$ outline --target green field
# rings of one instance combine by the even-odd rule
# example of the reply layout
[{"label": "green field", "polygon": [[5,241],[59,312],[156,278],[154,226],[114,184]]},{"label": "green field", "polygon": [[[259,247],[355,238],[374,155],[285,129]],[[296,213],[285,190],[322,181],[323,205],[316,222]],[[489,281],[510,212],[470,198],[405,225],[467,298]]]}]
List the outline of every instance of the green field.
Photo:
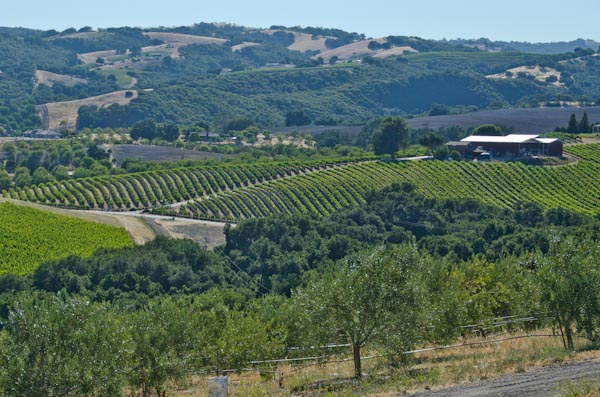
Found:
[{"label": "green field", "polygon": [[0,274],[7,273],[13,273],[23,275],[28,274],[44,261],[68,257],[70,255],[89,256],[99,248],[111,248],[124,247],[133,245],[125,230],[109,226],[86,221],[9,203],[0,203]]}]

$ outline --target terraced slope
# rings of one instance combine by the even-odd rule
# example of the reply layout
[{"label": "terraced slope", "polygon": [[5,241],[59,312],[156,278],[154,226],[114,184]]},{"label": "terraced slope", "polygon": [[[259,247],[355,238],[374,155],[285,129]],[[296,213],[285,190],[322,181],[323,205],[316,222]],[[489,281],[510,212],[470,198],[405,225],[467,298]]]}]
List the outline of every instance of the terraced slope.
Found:
[{"label": "terraced slope", "polygon": [[[395,183],[410,182],[427,196],[438,198],[472,198],[501,207],[510,207],[520,202],[534,202],[547,209],[560,207],[582,213],[595,215],[600,213],[600,162],[585,159],[594,158],[592,154],[580,155],[584,157],[577,164],[558,167],[544,167],[526,166],[520,163],[483,163],[427,161],[399,163],[380,162],[366,159],[350,162],[346,159],[326,162],[322,161],[301,164],[285,163],[254,164],[242,166],[183,168],[117,176],[72,180],[3,192],[4,196],[38,203],[80,208],[149,209],[159,212],[206,219],[229,221],[275,214],[309,213],[323,215],[343,207],[362,204],[369,190],[382,188]],[[581,145],[569,150],[594,152],[600,145]]]},{"label": "terraced slope", "polygon": [[41,262],[53,259],[65,258],[71,255],[89,256],[99,248],[116,248],[134,245],[125,230],[76,218],[61,215],[9,203],[0,203],[0,273],[28,274],[38,266]]},{"label": "terraced slope", "polygon": [[589,161],[582,161],[575,165],[560,167],[533,167],[515,163],[482,163],[426,161],[402,163],[364,162],[268,182],[221,193],[188,203],[179,210],[182,215],[205,218],[236,219],[282,213],[286,214],[307,213],[322,215],[344,206],[364,203],[368,190],[377,189],[395,183],[409,182],[414,184],[418,190],[430,197],[441,198],[472,198],[501,207],[510,207],[519,202],[534,202],[548,209],[560,207],[586,214],[596,214],[600,212],[600,165]]},{"label": "terraced slope", "polygon": [[589,160],[600,164],[600,144],[586,144],[584,145],[573,145],[564,147],[564,151],[577,157],[583,160]]},{"label": "terraced slope", "polygon": [[295,175],[318,171],[332,167],[342,166],[348,159],[306,162],[302,164],[284,163],[255,164],[243,166],[231,166],[184,168],[105,177],[85,178],[45,184],[23,188],[12,188],[3,192],[3,197],[57,206],[88,209],[140,210],[174,204],[209,195],[214,195],[226,191],[230,191],[271,180],[287,178]]}]

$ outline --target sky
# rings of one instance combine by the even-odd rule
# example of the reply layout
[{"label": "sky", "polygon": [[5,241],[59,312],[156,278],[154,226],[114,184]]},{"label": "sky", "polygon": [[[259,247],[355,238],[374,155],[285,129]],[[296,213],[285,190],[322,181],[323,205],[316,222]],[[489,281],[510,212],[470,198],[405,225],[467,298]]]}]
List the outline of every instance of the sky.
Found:
[{"label": "sky", "polygon": [[293,1],[277,0],[26,0],[0,0],[0,26],[63,30],[70,27],[79,28],[85,26],[96,28],[128,26],[146,27],[191,25],[200,22],[225,22],[252,27],[268,27],[272,25],[330,27],[363,34],[373,38],[394,35],[417,36],[428,39],[476,38],[485,37],[494,40],[539,42],[566,41],[582,38],[600,41],[600,0],[494,0],[436,0],[360,0],[297,0]]}]

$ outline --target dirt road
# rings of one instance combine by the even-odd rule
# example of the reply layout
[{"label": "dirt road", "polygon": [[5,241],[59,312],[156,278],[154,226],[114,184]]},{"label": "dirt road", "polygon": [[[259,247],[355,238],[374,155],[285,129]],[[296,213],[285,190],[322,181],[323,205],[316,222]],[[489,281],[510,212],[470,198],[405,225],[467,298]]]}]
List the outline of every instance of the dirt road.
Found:
[{"label": "dirt road", "polygon": [[565,392],[564,385],[570,382],[576,382],[584,380],[589,380],[596,383],[600,382],[600,359],[594,359],[542,368],[533,369],[527,372],[499,377],[495,379],[451,387],[443,390],[414,394],[410,397],[506,397],[510,396],[529,397],[536,397],[559,396]]}]

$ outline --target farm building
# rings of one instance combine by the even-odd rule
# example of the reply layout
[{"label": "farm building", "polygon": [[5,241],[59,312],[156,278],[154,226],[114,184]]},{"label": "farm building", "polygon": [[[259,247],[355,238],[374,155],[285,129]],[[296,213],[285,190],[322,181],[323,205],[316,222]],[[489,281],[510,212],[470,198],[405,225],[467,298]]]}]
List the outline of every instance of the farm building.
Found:
[{"label": "farm building", "polygon": [[454,150],[459,152],[463,158],[475,158],[484,153],[488,153],[495,157],[517,157],[531,155],[563,156],[563,143],[559,139],[549,138],[543,138],[538,135],[511,134],[506,136],[470,136],[463,139],[459,142],[449,142],[445,145],[452,151]]},{"label": "farm building", "polygon": [[28,131],[23,133],[24,138],[25,137],[41,139],[58,139],[62,137],[62,135],[58,132],[50,130],[46,130],[34,129],[35,130]]}]

